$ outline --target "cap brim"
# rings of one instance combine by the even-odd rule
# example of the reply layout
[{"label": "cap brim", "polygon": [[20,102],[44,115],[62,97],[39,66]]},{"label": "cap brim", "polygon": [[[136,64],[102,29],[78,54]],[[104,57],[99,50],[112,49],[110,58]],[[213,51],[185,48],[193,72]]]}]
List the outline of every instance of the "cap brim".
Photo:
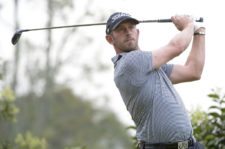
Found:
[{"label": "cap brim", "polygon": [[130,18],[126,18],[122,19],[113,26],[112,31],[116,29],[122,22],[127,21],[131,21],[135,23],[133,24],[139,24],[139,21],[136,19],[129,17]]}]

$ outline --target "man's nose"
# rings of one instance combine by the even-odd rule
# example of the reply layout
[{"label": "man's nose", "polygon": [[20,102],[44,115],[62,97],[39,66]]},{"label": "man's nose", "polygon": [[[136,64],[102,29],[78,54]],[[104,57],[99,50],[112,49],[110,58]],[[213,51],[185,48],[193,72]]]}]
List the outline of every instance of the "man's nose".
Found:
[{"label": "man's nose", "polygon": [[129,34],[130,32],[131,34],[131,29],[127,27],[126,29],[125,27],[125,33]]}]

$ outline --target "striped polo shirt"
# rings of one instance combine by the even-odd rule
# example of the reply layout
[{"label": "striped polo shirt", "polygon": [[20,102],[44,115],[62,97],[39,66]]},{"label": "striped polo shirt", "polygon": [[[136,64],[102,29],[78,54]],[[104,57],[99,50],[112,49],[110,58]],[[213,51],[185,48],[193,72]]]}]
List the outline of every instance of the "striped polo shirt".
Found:
[{"label": "striped polo shirt", "polygon": [[166,64],[162,66],[158,69],[154,69],[152,63],[152,53],[146,51],[136,50],[134,51],[125,53],[121,53],[112,58],[114,65],[114,79],[115,83],[128,110],[131,115],[134,122],[137,128],[136,133],[138,141],[139,140],[145,141],[149,143],[162,143],[175,142],[183,140],[186,140],[192,136],[192,128],[191,123],[184,105],[180,97],[176,91],[168,77],[172,71],[173,65],[171,64]]}]

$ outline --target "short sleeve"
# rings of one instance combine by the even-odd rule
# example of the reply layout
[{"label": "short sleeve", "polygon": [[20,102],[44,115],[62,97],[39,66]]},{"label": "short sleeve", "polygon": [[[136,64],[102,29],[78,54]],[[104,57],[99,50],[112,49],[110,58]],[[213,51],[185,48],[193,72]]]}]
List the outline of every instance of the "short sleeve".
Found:
[{"label": "short sleeve", "polygon": [[173,65],[174,64],[165,64],[161,67],[162,69],[165,73],[167,76],[168,77],[170,77],[171,71],[172,73]]}]

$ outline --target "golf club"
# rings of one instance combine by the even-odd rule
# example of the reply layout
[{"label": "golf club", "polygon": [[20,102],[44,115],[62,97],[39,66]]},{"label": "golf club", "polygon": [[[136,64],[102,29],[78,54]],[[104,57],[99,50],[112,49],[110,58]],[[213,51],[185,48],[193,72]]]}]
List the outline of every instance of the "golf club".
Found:
[{"label": "golf club", "polygon": [[[79,24],[75,25],[61,26],[52,27],[40,28],[24,29],[19,30],[15,32],[11,40],[11,41],[13,45],[17,44],[17,43],[19,40],[23,32],[35,31],[42,30],[57,29],[65,28],[78,27],[94,26],[101,25],[106,25],[106,23],[94,23],[92,24]],[[138,22],[140,23],[168,23],[173,21],[170,19],[156,19],[154,20],[144,20]],[[201,17],[197,19],[195,19],[195,22],[203,22],[203,18]]]}]

